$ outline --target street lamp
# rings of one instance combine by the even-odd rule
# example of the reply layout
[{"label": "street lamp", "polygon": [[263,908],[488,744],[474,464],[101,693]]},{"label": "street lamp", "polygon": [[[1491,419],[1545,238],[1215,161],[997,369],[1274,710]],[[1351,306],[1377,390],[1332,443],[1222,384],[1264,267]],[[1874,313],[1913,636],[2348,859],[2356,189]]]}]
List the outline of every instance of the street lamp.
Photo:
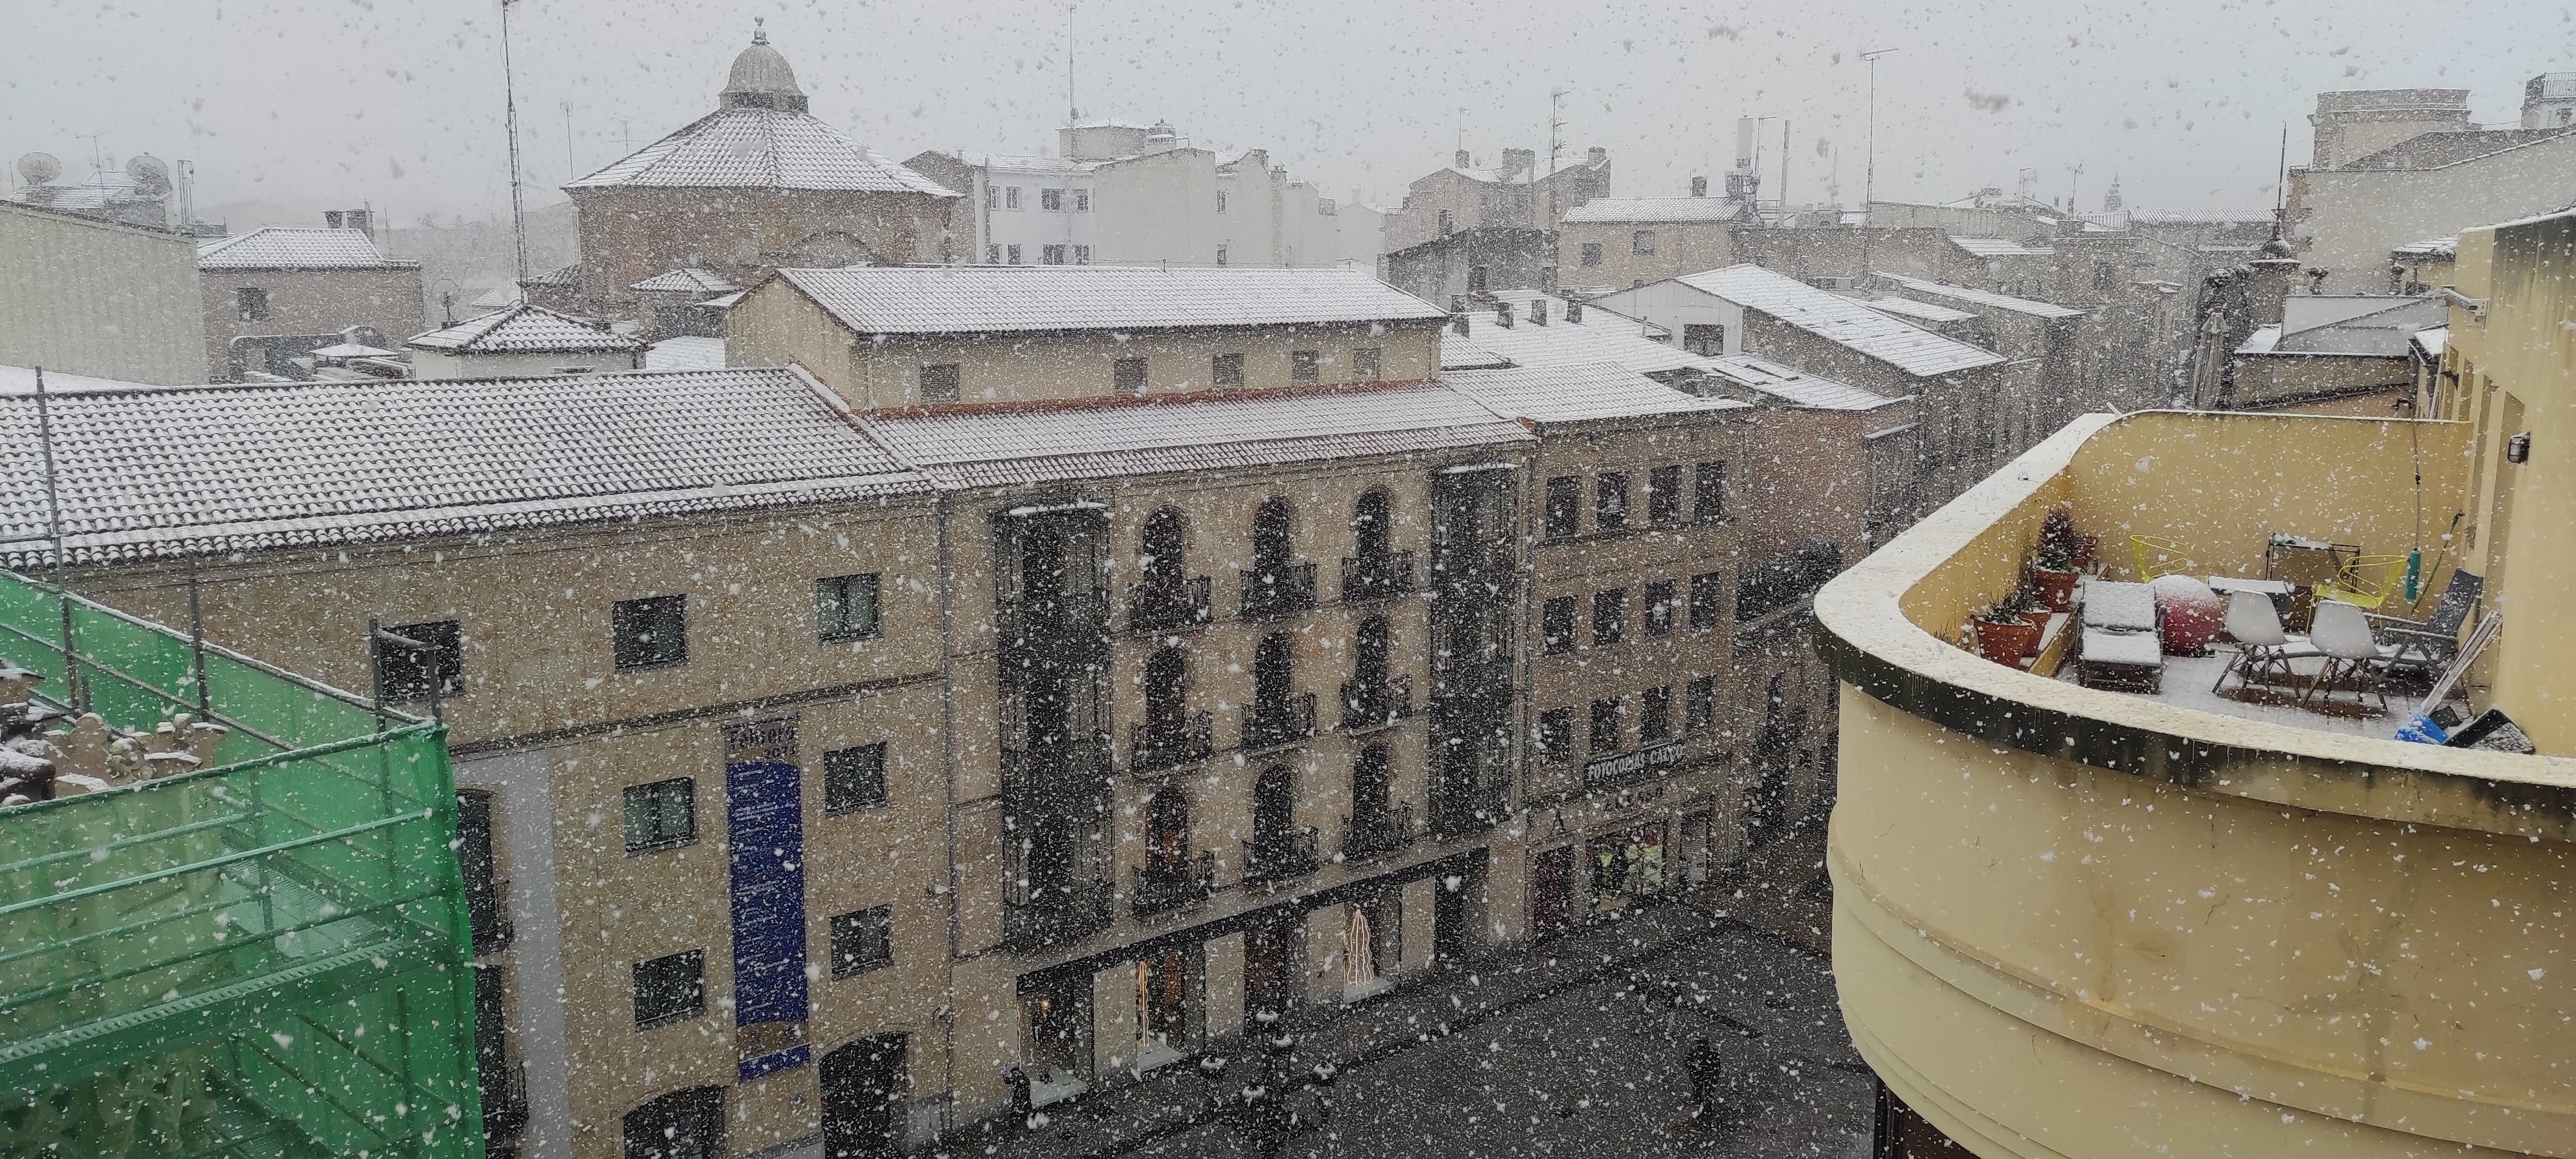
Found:
[{"label": "street lamp", "polygon": [[1875,66],[1879,57],[1898,50],[1894,47],[1876,50],[1865,50],[1860,55],[1869,67],[1868,95],[1867,153],[1862,218],[1863,235],[1861,240],[1862,264],[1860,275],[1865,284],[1873,274],[1870,261],[1871,240],[1869,214],[1874,195],[1875,149]]}]

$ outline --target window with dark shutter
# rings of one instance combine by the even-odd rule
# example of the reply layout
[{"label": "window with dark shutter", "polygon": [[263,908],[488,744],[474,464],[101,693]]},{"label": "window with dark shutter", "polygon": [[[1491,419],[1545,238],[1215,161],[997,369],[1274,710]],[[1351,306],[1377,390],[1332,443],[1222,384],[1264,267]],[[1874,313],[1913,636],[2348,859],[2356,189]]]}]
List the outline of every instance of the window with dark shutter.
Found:
[{"label": "window with dark shutter", "polygon": [[826,752],[823,757],[826,811],[834,814],[879,807],[887,803],[886,757],[887,744],[881,742]]},{"label": "window with dark shutter", "polygon": [[837,915],[830,918],[830,939],[833,977],[847,977],[881,968],[891,964],[893,959],[891,909],[885,905]]},{"label": "window with dark shutter", "polygon": [[687,660],[686,595],[670,595],[619,601],[612,608],[615,667],[621,672],[682,664]]},{"label": "window with dark shutter", "polygon": [[640,1030],[663,1026],[697,1017],[704,1012],[704,950],[691,950],[636,963],[633,968],[633,1003],[636,1027]]}]

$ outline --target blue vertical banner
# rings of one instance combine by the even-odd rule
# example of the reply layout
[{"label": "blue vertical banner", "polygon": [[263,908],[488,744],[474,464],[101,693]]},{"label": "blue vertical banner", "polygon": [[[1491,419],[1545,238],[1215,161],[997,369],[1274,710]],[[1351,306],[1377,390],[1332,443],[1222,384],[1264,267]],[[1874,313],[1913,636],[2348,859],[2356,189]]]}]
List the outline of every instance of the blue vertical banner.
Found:
[{"label": "blue vertical banner", "polygon": [[801,823],[801,775],[797,764],[774,760],[730,761],[727,766],[728,838],[737,1026],[804,1021],[808,1010],[806,924]]}]

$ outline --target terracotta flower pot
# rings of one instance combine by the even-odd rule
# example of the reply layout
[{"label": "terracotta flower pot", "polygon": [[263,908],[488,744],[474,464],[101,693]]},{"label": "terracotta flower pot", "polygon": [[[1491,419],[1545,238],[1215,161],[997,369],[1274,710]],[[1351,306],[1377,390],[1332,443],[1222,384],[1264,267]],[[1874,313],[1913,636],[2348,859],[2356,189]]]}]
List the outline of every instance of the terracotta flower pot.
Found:
[{"label": "terracotta flower pot", "polygon": [[2079,574],[2075,571],[2059,571],[2034,568],[2032,572],[2033,583],[2037,593],[2051,611],[2063,612],[2072,610],[2074,594]]},{"label": "terracotta flower pot", "polygon": [[2036,651],[2041,628],[2026,622],[2009,624],[1978,620],[1975,626],[1980,655],[2000,663],[2013,664]]}]

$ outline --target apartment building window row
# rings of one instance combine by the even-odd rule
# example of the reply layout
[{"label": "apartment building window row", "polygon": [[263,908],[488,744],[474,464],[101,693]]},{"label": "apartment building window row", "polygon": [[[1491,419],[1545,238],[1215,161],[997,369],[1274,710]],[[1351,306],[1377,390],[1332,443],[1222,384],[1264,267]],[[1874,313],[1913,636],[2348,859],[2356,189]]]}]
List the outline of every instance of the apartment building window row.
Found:
[{"label": "apartment building window row", "polygon": [[687,662],[686,595],[668,595],[618,601],[612,607],[613,659],[616,670],[629,671],[674,666]]},{"label": "apartment building window row", "polygon": [[921,401],[925,403],[955,402],[959,400],[961,388],[961,367],[957,364],[925,364],[920,367],[919,386]]},{"label": "apartment building window row", "polygon": [[1064,190],[1060,188],[1041,188],[1040,193],[1040,209],[1047,211],[1062,211],[1064,207]]},{"label": "apartment building window row", "polygon": [[[1581,534],[1583,478],[1568,474],[1547,479],[1542,513],[1543,535],[1552,540],[1572,539]],[[1646,523],[1653,528],[1682,523],[1685,497],[1685,465],[1670,464],[1651,467],[1646,474]],[[1631,526],[1631,474],[1626,471],[1600,471],[1594,479],[1593,522],[1597,534],[1617,534]],[[1690,468],[1690,518],[1699,521],[1719,521],[1727,517],[1725,461],[1701,462]]]},{"label": "apartment building window row", "polygon": [[[1713,729],[1716,719],[1716,681],[1713,675],[1695,675],[1679,686],[1668,684],[1645,688],[1637,696],[1636,743],[1641,747],[1652,747]],[[1626,725],[1629,697],[1620,694],[1591,700],[1587,720],[1587,756],[1593,760],[1615,755],[1627,749]],[[1547,764],[1567,764],[1574,756],[1575,710],[1571,707],[1553,707],[1538,712],[1533,748],[1536,759]],[[1681,720],[1675,720],[1676,700],[1680,702]]]},{"label": "apartment building window row", "polygon": [[1616,646],[1624,639],[1627,614],[1628,590],[1623,588],[1594,593],[1592,614],[1592,644],[1597,647]]},{"label": "apartment building window row", "polygon": [[823,641],[853,640],[875,637],[878,633],[881,578],[878,573],[819,578],[816,585],[818,636]]},{"label": "apartment building window row", "polygon": [[1584,267],[1597,267],[1604,263],[1604,246],[1600,243],[1582,243],[1580,247],[1579,264]]}]

